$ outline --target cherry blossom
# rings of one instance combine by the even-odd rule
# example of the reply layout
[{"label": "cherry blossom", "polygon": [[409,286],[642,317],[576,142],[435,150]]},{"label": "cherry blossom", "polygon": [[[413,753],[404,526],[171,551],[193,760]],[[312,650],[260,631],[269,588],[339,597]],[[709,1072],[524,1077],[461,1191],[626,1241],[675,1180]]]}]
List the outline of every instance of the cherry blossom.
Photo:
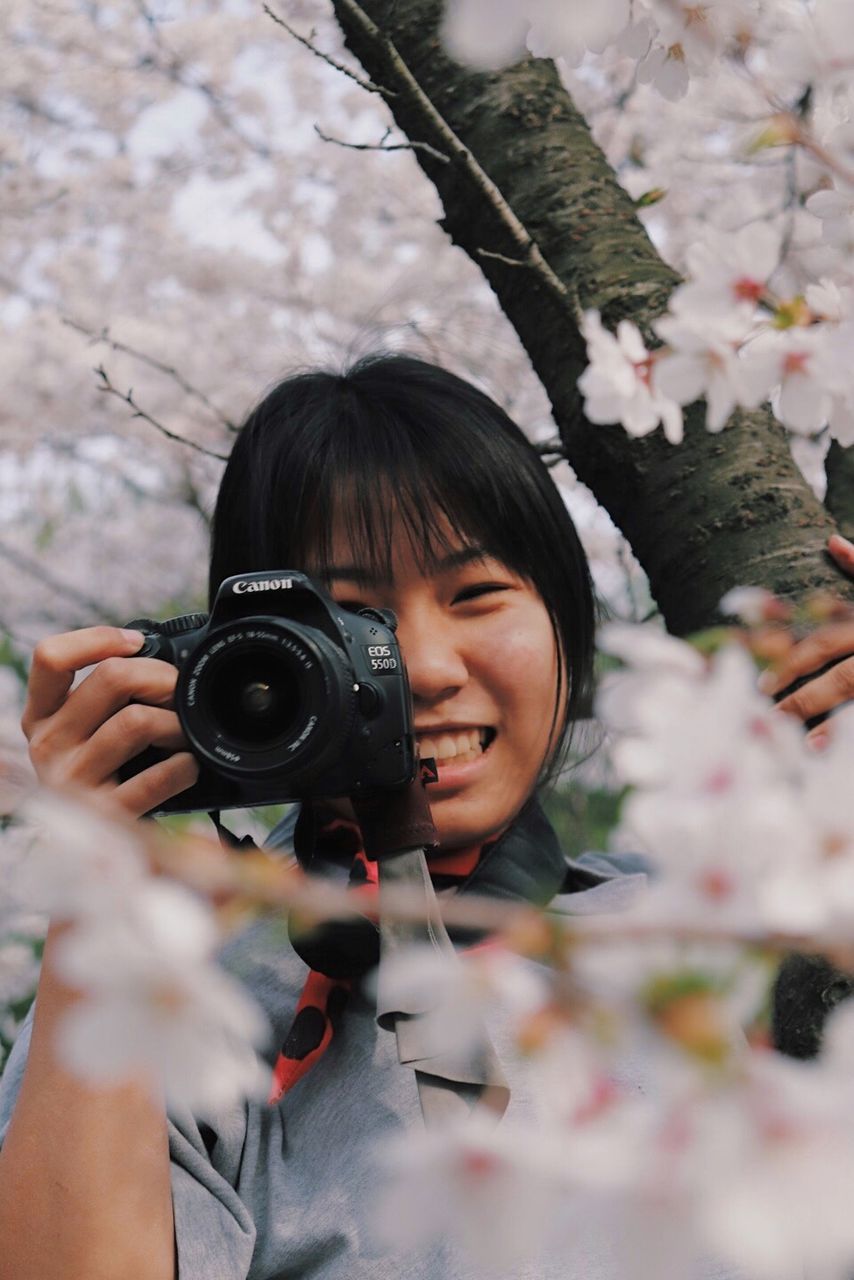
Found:
[{"label": "cherry blossom", "polygon": [[186,1106],[198,1115],[210,1114],[247,1096],[266,1097],[269,1075],[252,1048],[265,1042],[268,1032],[266,1018],[247,992],[212,962],[218,934],[209,911],[187,889],[162,880],[147,882],[119,912],[82,922],[58,942],[57,963],[63,976],[86,994],[64,1017],[58,1032],[61,1051],[69,1066],[92,1084],[117,1083],[137,1073],[148,1076],[156,1096],[163,1095],[169,1105]]},{"label": "cherry blossom", "polygon": [[774,56],[789,76],[803,84],[818,80],[831,86],[840,80],[848,80],[854,63],[854,30],[852,26],[850,9],[844,0],[815,0],[814,4],[805,10],[802,21],[789,27],[779,38],[775,45]]},{"label": "cherry blossom", "polygon": [[384,963],[377,979],[379,1002],[384,1007],[403,1010],[430,1022],[433,1034],[441,1043],[467,1049],[475,1047],[483,1037],[483,1018],[499,1021],[517,1031],[525,1019],[535,1014],[549,1002],[550,988],[545,975],[503,948],[482,944],[462,953],[443,952],[427,945],[408,947]]},{"label": "cherry blossom", "polygon": [[484,69],[499,67],[516,60],[524,52],[529,23],[526,10],[515,0],[494,0],[488,5],[479,0],[451,0],[446,6],[443,25],[443,40],[449,52],[460,61]]},{"label": "cherry blossom", "polygon": [[654,393],[650,385],[650,356],[636,327],[628,321],[621,321],[614,337],[602,324],[597,312],[587,312],[582,329],[588,345],[589,366],[578,380],[578,385],[585,397],[585,412],[590,421],[596,423],[621,423],[631,435],[644,436],[662,424],[667,438],[672,444],[681,441],[683,427],[681,410],[676,403]]},{"label": "cherry blossom", "polygon": [[[656,333],[668,343],[668,351],[656,360],[653,369],[653,385],[660,394],[685,406],[705,396],[707,430],[714,432],[722,430],[737,405],[753,409],[767,396],[769,388],[763,371],[741,359],[738,350],[739,338],[746,335],[739,315],[728,315],[722,324],[715,315],[697,313],[689,317],[678,313],[662,317],[655,324]],[[732,337],[740,330],[739,337]]]},{"label": "cherry blossom", "polygon": [[793,719],[777,713],[770,701],[757,691],[754,661],[739,647],[732,644],[717,653],[703,673],[686,676],[671,669],[638,677],[617,673],[609,676],[604,708],[609,726],[614,730],[630,726],[630,736],[615,743],[614,760],[626,781],[643,786],[665,786],[673,791],[684,790],[699,794],[720,795],[740,785],[748,786],[789,776],[800,758],[801,735]]},{"label": "cherry blossom", "polygon": [[15,864],[14,887],[21,901],[46,914],[72,918],[98,918],[115,914],[139,892],[147,877],[148,870],[140,839],[132,829],[115,824],[80,802],[42,790],[33,795],[23,808],[22,815],[30,835],[29,856]]},{"label": "cherry blossom", "polygon": [[847,1275],[854,1260],[854,1224],[848,1211],[846,1191],[854,1174],[854,1133],[847,1085],[841,1086],[829,1072],[769,1054],[757,1054],[752,1058],[740,1103],[741,1121],[739,1134],[729,1120],[730,1166],[725,1176],[707,1186],[701,1207],[701,1226],[711,1246],[758,1280],[777,1280],[781,1277],[799,1278],[805,1274]]},{"label": "cherry blossom", "polygon": [[779,603],[776,596],[766,588],[754,587],[735,587],[725,594],[720,601],[719,610],[725,616],[737,618],[747,626],[756,625],[779,616]]},{"label": "cherry blossom", "polygon": [[388,1243],[412,1249],[449,1238],[463,1247],[476,1262],[491,1269],[504,1269],[547,1250],[560,1221],[560,1212],[567,1184],[560,1142],[553,1133],[496,1122],[478,1110],[466,1122],[444,1130],[424,1130],[385,1144],[381,1157],[386,1179],[375,1220]]},{"label": "cherry blossom", "polygon": [[737,313],[750,320],[757,304],[762,298],[769,279],[779,263],[780,251],[780,235],[775,227],[765,222],[750,223],[739,231],[726,234],[710,230],[688,251],[686,260],[690,281],[676,290],[671,300],[671,309],[678,311]]},{"label": "cherry blossom", "polygon": [[854,818],[846,801],[854,742],[854,715],[849,707],[833,717],[832,733],[824,750],[813,754],[804,762],[803,783],[803,808],[815,854],[812,875],[815,886],[823,894],[831,923],[846,936],[854,919]]},{"label": "cherry blossom", "polygon": [[677,102],[687,94],[690,83],[690,75],[681,46],[677,45],[667,47],[654,41],[639,64],[637,74],[639,83],[652,85],[663,97],[672,102]]},{"label": "cherry blossom", "polygon": [[629,21],[631,9],[630,0],[606,0],[593,6],[578,6],[555,4],[553,0],[540,0],[530,6],[531,24],[527,42],[530,52],[537,57],[563,58],[570,66],[578,65],[588,50],[600,52],[622,34]]},{"label": "cherry blossom", "polygon": [[839,388],[841,373],[839,362],[828,340],[830,334],[822,326],[810,328],[799,327],[781,332],[765,332],[749,347],[746,356],[747,363],[759,379],[767,377],[772,385],[778,385],[774,410],[781,422],[794,432],[813,434],[826,424],[831,410],[833,392]]}]

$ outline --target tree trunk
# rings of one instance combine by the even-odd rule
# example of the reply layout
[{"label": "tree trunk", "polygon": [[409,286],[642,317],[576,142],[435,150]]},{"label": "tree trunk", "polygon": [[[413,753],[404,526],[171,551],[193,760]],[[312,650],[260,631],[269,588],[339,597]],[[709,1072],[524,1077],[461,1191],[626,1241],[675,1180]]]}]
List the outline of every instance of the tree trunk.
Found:
[{"label": "tree trunk", "polygon": [[854,447],[843,448],[838,442],[832,441],[826,459],[827,490],[824,504],[839,527],[841,533],[849,538],[854,537]]},{"label": "tree trunk", "polygon": [[722,436],[712,436],[702,427],[702,405],[686,413],[686,440],[679,446],[668,445],[660,431],[640,441],[629,438],[622,427],[592,426],[585,421],[576,382],[586,362],[578,321],[580,311],[598,307],[610,328],[623,317],[632,318],[650,338],[649,323],[662,312],[678,278],[657,253],[550,61],[528,59],[500,73],[478,74],[449,61],[439,44],[440,4],[426,0],[332,0],[347,43],[374,82],[389,92],[386,100],[443,202],[446,233],[478,263],[519,335],[548,394],[569,463],[623,531],[649,577],[652,591],[671,630],[678,635],[715,622],[718,599],[733,585],[758,584],[795,597],[817,586],[851,590],[822,554],[833,520],[804,482],[791,457],[784,431],[766,410],[737,414]]}]

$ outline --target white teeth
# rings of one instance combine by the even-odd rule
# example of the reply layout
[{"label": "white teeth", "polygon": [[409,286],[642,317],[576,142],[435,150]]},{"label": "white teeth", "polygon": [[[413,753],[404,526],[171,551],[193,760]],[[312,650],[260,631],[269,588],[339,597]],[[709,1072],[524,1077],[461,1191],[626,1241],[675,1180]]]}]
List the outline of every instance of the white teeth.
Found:
[{"label": "white teeth", "polygon": [[455,760],[459,763],[467,762],[482,754],[483,749],[481,739],[486,737],[486,729],[473,729],[449,733],[444,733],[435,737],[424,734],[418,735],[418,741],[421,758],[433,758],[439,761]]}]

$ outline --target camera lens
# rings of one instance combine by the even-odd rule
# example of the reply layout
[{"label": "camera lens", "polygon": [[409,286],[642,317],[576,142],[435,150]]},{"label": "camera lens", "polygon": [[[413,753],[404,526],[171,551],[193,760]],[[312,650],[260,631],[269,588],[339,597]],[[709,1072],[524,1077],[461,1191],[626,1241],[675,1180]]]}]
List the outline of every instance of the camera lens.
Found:
[{"label": "camera lens", "polygon": [[231,739],[253,747],[271,746],[291,731],[299,711],[301,699],[295,670],[285,657],[268,652],[249,649],[220,664],[211,681],[208,705],[221,730]]},{"label": "camera lens", "polygon": [[346,654],[318,629],[276,617],[252,616],[229,621],[206,634],[180,670],[174,702],[191,750],[220,773],[248,780],[275,776],[282,787],[287,780],[298,779],[300,786],[323,771],[349,733],[355,713],[355,674]]}]

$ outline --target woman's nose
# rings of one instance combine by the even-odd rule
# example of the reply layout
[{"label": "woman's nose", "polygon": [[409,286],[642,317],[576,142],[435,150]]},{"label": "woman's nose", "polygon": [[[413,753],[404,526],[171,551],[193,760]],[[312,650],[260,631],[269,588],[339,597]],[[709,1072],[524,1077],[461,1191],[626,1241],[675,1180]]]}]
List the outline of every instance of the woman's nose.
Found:
[{"label": "woman's nose", "polygon": [[400,643],[407,669],[414,703],[422,705],[438,703],[451,696],[467,682],[468,669],[458,636],[453,628],[435,617],[409,618],[404,616],[399,619],[397,635]]}]

